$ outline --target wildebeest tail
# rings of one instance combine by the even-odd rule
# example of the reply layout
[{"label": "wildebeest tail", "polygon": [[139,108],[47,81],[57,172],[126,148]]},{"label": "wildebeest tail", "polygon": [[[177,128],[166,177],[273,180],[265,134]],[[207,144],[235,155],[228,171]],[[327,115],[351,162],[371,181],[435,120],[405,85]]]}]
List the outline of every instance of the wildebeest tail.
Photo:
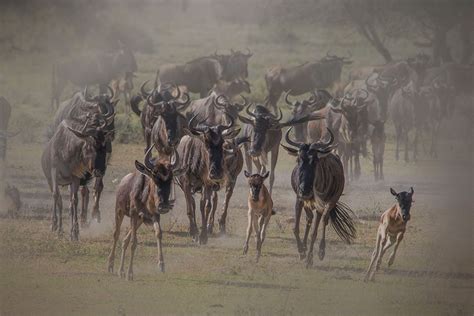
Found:
[{"label": "wildebeest tail", "polygon": [[356,231],[355,224],[351,215],[354,214],[350,207],[343,203],[338,202],[335,207],[330,213],[331,222],[332,226],[340,238],[347,243],[351,244],[356,237]]},{"label": "wildebeest tail", "polygon": [[138,106],[143,99],[140,95],[135,95],[131,97],[130,101],[130,105],[134,113],[138,116],[142,115],[141,114],[141,111]]}]

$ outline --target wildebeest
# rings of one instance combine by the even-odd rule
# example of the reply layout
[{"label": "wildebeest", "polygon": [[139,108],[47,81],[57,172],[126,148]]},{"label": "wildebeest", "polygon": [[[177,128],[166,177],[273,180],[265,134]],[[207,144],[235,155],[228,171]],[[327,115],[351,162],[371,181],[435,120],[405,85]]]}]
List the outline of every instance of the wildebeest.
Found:
[{"label": "wildebeest", "polygon": [[2,96],[0,98],[0,157],[3,161],[5,159],[6,153],[8,133],[7,131],[11,113],[11,106],[9,102]]},{"label": "wildebeest", "polygon": [[[313,249],[321,219],[323,220],[322,229],[322,235],[319,248],[319,259],[323,259],[325,255],[325,244],[326,227],[330,218],[333,227],[340,238],[350,244],[356,236],[356,228],[350,215],[351,211],[349,207],[339,201],[344,189],[344,172],[340,158],[332,152],[334,148],[334,135],[328,130],[330,138],[327,142],[321,141],[310,143],[302,143],[291,140],[289,136],[291,128],[286,132],[285,141],[293,147],[282,145],[289,154],[297,157],[297,164],[293,170],[291,178],[292,187],[296,195],[294,232],[301,260],[306,256],[306,245],[313,218],[313,210],[317,211],[309,251],[306,258],[306,266],[310,267],[313,263]],[[307,221],[304,238],[302,243],[299,234],[299,223],[303,207],[306,213]]]},{"label": "wildebeest", "polygon": [[[82,128],[88,116],[94,113],[101,116],[105,120],[107,124],[104,129],[106,157],[107,161],[110,159],[112,151],[112,142],[115,136],[114,123],[115,109],[118,99],[114,101],[114,94],[113,90],[109,88],[111,94],[101,94],[91,97],[87,94],[87,86],[84,91],[75,93],[72,98],[62,102],[58,110],[55,115],[53,122],[49,127],[46,135],[48,140],[52,138],[54,134],[63,120],[68,120],[70,127],[78,130]],[[100,198],[104,187],[103,182],[104,171],[100,176],[96,176],[93,196],[94,202],[91,217],[99,222],[101,218],[99,206]],[[86,173],[80,182],[81,188],[82,201],[81,222],[86,225],[89,199],[89,190],[87,185],[93,176],[91,173]]]},{"label": "wildebeest", "polygon": [[270,172],[270,193],[271,195],[275,177],[275,167],[278,159],[279,145],[282,135],[281,129],[285,127],[294,125],[312,120],[318,120],[324,118],[319,115],[307,115],[302,117],[291,119],[285,122],[281,122],[283,116],[280,108],[278,117],[272,114],[269,109],[262,105],[256,105],[254,111],[250,111],[251,103],[246,108],[246,112],[251,118],[239,115],[239,119],[245,124],[243,131],[243,135],[251,138],[251,143],[245,145],[245,158],[247,169],[252,174],[252,159],[258,172],[263,174],[266,170],[268,158],[267,157],[269,152],[271,153]]},{"label": "wildebeest", "polygon": [[[311,98],[300,101],[299,100],[291,102],[288,97],[290,93],[286,91],[285,97],[285,101],[290,109],[291,111],[291,119],[294,119],[305,116],[315,111],[320,109],[325,106],[325,103],[321,102],[321,100],[318,93],[311,91]],[[305,142],[307,137],[308,122],[297,124],[294,127],[295,135],[295,139],[300,142]]]},{"label": "wildebeest", "polygon": [[245,243],[243,250],[243,255],[247,254],[249,244],[249,240],[253,229],[256,236],[256,248],[257,250],[256,259],[257,263],[261,254],[261,249],[264,242],[269,221],[273,211],[273,201],[269,192],[264,183],[265,179],[269,176],[268,170],[264,175],[256,174],[250,174],[245,169],[244,173],[246,178],[247,178],[250,189],[248,200],[248,223]]},{"label": "wildebeest", "polygon": [[418,153],[418,142],[422,128],[424,127],[428,112],[427,103],[420,98],[418,91],[410,80],[408,85],[402,87],[396,90],[389,101],[389,109],[391,118],[395,127],[396,137],[396,144],[395,157],[397,161],[399,158],[399,148],[402,142],[404,143],[405,154],[404,157],[407,163],[409,160],[409,134],[412,129],[415,129],[415,136],[413,142],[413,159],[416,160]]},{"label": "wildebeest", "polygon": [[[131,98],[131,108],[140,118],[143,130],[146,148],[149,148],[153,141],[160,155],[171,155],[171,152],[183,135],[183,128],[187,124],[183,121],[185,118],[180,112],[185,110],[189,104],[190,98],[187,93],[183,93],[185,99],[180,101],[182,93],[178,87],[176,87],[177,95],[173,97],[173,86],[168,84],[160,85],[156,81],[152,91],[146,91],[145,86],[148,81],[145,81],[140,88],[141,94]],[[141,111],[138,106],[143,99],[147,102]],[[155,123],[159,121],[158,125]]]},{"label": "wildebeest", "polygon": [[277,103],[282,93],[289,91],[291,95],[295,96],[312,91],[316,89],[328,89],[335,83],[340,80],[343,65],[352,63],[350,57],[339,57],[327,54],[326,57],[318,61],[307,62],[297,66],[287,68],[280,66],[273,67],[266,72],[265,79],[268,92],[267,100],[268,104],[276,112]]},{"label": "wildebeest", "polygon": [[107,123],[102,117],[98,111],[89,114],[84,126],[79,130],[70,126],[71,120],[63,120],[52,137],[47,143],[41,158],[42,166],[43,171],[46,177],[53,196],[52,231],[57,231],[62,235],[62,200],[58,186],[70,185],[71,217],[71,240],[78,240],[79,236],[79,228],[77,207],[78,203],[78,191],[81,184],[81,180],[86,178],[89,173],[97,177],[103,176],[106,166],[106,145],[107,133],[105,130]]},{"label": "wildebeest", "polygon": [[374,127],[373,128],[370,137],[372,148],[372,159],[374,171],[374,180],[383,180],[384,178],[383,168],[385,145],[386,136],[385,133],[385,121],[381,120],[378,120],[370,124]]},{"label": "wildebeest", "polygon": [[112,248],[108,260],[108,271],[113,273],[115,256],[116,245],[120,234],[120,229],[124,216],[130,217],[131,226],[123,240],[119,274],[120,277],[125,277],[124,266],[125,253],[131,240],[131,250],[130,263],[128,268],[127,279],[132,281],[133,277],[133,262],[135,251],[137,244],[137,231],[142,223],[153,225],[157,242],[158,256],[158,262],[161,272],[164,272],[165,268],[162,249],[162,231],[160,223],[160,216],[169,212],[173,207],[174,201],[170,199],[170,195],[173,179],[179,172],[178,167],[179,158],[176,151],[171,161],[158,158],[152,159],[151,156],[152,145],[145,154],[144,163],[135,160],[135,165],[136,171],[123,177],[117,189],[116,197],[115,216],[115,222]]},{"label": "wildebeest", "polygon": [[134,87],[133,80],[135,76],[132,72],[127,72],[121,78],[113,79],[110,85],[114,92],[115,98],[119,98],[122,94],[124,102],[124,110],[127,115],[130,111],[130,104],[129,104],[131,97],[131,93]]},{"label": "wildebeest", "polygon": [[389,209],[382,214],[380,220],[380,224],[377,231],[376,246],[373,252],[370,264],[365,277],[365,281],[373,280],[375,272],[379,269],[383,255],[392,245],[395,245],[394,249],[388,261],[388,266],[392,265],[394,261],[398,247],[404,236],[406,229],[407,223],[410,218],[410,211],[412,203],[414,202],[413,197],[414,191],[412,186],[409,192],[405,191],[397,193],[396,191],[391,188],[390,189],[391,194],[395,196],[397,202]]},{"label": "wildebeest", "polygon": [[22,205],[20,194],[20,193],[17,187],[13,185],[7,184],[5,188],[4,192],[0,192],[0,194],[4,194],[3,199],[2,201],[2,197],[0,197],[0,201],[4,202],[3,203],[2,206],[6,211],[8,216],[13,218],[17,218],[19,215],[20,209]]},{"label": "wildebeest", "polygon": [[162,83],[173,83],[179,86],[183,85],[187,87],[188,91],[195,93],[199,93],[201,98],[207,97],[208,93],[219,80],[231,81],[238,78],[243,79],[247,78],[248,74],[247,67],[248,60],[252,55],[251,53],[245,54],[238,52],[234,52],[230,55],[212,55],[198,58],[183,64],[170,64],[162,65],[159,69],[159,78]]},{"label": "wildebeest", "polygon": [[[184,136],[178,146],[178,151],[180,158],[180,164],[186,172],[179,177],[179,184],[184,193],[186,200],[187,213],[190,223],[190,233],[194,240],[198,240],[202,244],[207,244],[207,236],[208,222],[212,207],[212,203],[211,199],[213,191],[217,191],[225,180],[225,151],[228,151],[224,146],[226,139],[232,139],[240,132],[240,128],[234,128],[234,119],[229,116],[229,124],[225,125],[220,124],[218,125],[210,126],[201,121],[195,127],[196,115],[189,121],[189,133],[194,136]],[[196,222],[194,193],[201,192],[200,208],[202,219],[202,223],[201,232],[198,238],[198,228]]]},{"label": "wildebeest", "polygon": [[99,84],[100,93],[105,93],[108,85],[112,80],[117,78],[122,74],[133,73],[137,71],[137,64],[133,53],[131,49],[122,45],[119,50],[112,53],[103,53],[92,56],[78,56],[66,61],[60,62],[53,65],[52,80],[52,105],[53,111],[59,107],[60,97],[65,85],[70,82],[77,86],[83,88],[87,85],[92,85]]}]

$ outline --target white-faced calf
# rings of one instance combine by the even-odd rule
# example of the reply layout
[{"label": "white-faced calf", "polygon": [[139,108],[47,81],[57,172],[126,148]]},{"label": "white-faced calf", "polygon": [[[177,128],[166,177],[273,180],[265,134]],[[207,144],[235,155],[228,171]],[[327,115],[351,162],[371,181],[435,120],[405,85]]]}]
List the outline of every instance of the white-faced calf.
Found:
[{"label": "white-faced calf", "polygon": [[376,246],[373,252],[371,261],[365,277],[365,281],[373,280],[375,272],[379,269],[383,255],[392,245],[395,245],[394,249],[390,256],[388,263],[388,267],[392,265],[394,261],[398,247],[405,233],[407,223],[410,218],[410,211],[413,200],[414,189],[411,187],[409,192],[405,191],[398,193],[391,188],[390,190],[391,194],[395,196],[397,202],[390,208],[383,213],[380,220],[380,224],[378,228],[376,242]]},{"label": "white-faced calf", "polygon": [[111,252],[108,259],[108,268],[109,272],[113,272],[116,246],[120,233],[120,228],[125,215],[130,217],[131,226],[123,240],[119,276],[124,277],[124,262],[126,250],[131,239],[132,242],[130,262],[127,274],[127,280],[133,280],[133,260],[135,251],[137,244],[137,231],[142,223],[153,225],[157,241],[159,265],[161,271],[164,272],[164,263],[162,251],[162,232],[160,224],[160,215],[168,213],[172,209],[174,202],[169,199],[174,175],[178,172],[176,168],[179,158],[176,152],[171,162],[166,160],[154,159],[150,159],[152,146],[145,155],[144,164],[135,161],[136,171],[125,176],[121,181],[117,190],[115,214],[115,224],[113,244]]},{"label": "white-faced calf", "polygon": [[270,193],[264,184],[265,179],[269,176],[268,170],[264,175],[256,174],[251,175],[246,169],[244,172],[246,178],[248,178],[248,182],[250,189],[248,200],[248,223],[246,239],[243,250],[243,254],[247,254],[250,236],[252,232],[252,226],[256,235],[257,252],[256,259],[257,263],[261,253],[261,248],[265,238],[266,231],[271,215],[272,215],[273,203]]}]

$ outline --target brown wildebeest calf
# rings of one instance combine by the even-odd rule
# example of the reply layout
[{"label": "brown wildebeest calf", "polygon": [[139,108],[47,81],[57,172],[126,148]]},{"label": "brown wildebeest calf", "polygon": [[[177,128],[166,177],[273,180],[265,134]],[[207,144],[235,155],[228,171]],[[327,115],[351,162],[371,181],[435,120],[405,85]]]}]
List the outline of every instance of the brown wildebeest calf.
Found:
[{"label": "brown wildebeest calf", "polygon": [[[376,246],[374,250],[370,264],[365,277],[365,281],[373,280],[375,272],[379,269],[382,258],[387,249],[394,245],[395,245],[394,249],[388,261],[388,266],[392,265],[394,261],[398,247],[405,233],[407,223],[410,218],[410,209],[413,202],[414,202],[412,198],[414,193],[413,187],[411,187],[409,192],[405,191],[398,193],[390,187],[390,193],[396,197],[397,203],[387,210],[381,215],[380,224],[377,233]],[[376,264],[374,269],[373,265]]]},{"label": "brown wildebeest calf", "polygon": [[108,271],[112,273],[114,268],[115,250],[120,233],[120,228],[125,215],[130,217],[131,226],[123,240],[119,276],[124,278],[124,262],[126,250],[131,239],[132,242],[130,262],[127,274],[127,280],[133,280],[133,262],[135,251],[137,244],[137,231],[142,223],[153,225],[157,242],[159,265],[161,271],[164,272],[164,263],[162,251],[162,232],[160,224],[160,215],[168,213],[173,208],[174,200],[169,200],[173,179],[173,175],[177,172],[176,168],[178,164],[179,158],[176,152],[171,162],[160,159],[150,159],[151,155],[152,146],[146,152],[143,164],[137,161],[135,163],[136,171],[125,176],[121,181],[117,190],[115,214],[115,223],[113,245],[108,260]]},{"label": "brown wildebeest calf", "polygon": [[248,199],[248,223],[246,239],[244,246],[243,254],[247,254],[249,241],[252,230],[252,226],[255,231],[256,237],[256,246],[257,250],[256,261],[258,262],[261,252],[261,248],[265,238],[266,229],[268,225],[271,215],[272,215],[273,203],[270,193],[264,184],[265,179],[270,175],[268,170],[264,175],[256,174],[251,175],[246,169],[244,172],[246,178],[248,178],[248,182],[250,187],[250,191]]}]

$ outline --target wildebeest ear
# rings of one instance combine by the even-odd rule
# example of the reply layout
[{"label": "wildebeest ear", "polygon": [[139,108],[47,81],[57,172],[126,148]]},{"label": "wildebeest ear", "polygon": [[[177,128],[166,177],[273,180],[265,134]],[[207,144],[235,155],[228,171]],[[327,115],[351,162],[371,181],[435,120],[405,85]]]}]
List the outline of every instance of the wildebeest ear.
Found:
[{"label": "wildebeest ear", "polygon": [[86,138],[90,136],[86,134],[85,134],[70,127],[67,127],[70,131],[74,133],[77,137],[82,138]]},{"label": "wildebeest ear", "polygon": [[410,194],[413,195],[414,191],[413,187],[410,187]]},{"label": "wildebeest ear", "polygon": [[266,179],[269,175],[269,171],[266,172],[266,173],[262,175],[263,179]]},{"label": "wildebeest ear", "polygon": [[232,130],[227,130],[223,132],[223,135],[224,139],[230,139],[234,138],[239,134],[241,129],[240,130],[240,127]]},{"label": "wildebeest ear", "polygon": [[120,100],[121,99],[119,99],[115,100],[113,103],[112,101],[112,106],[115,107],[116,107],[118,103]]},{"label": "wildebeest ear", "polygon": [[298,150],[290,147],[288,147],[282,144],[280,144],[288,153],[289,155],[294,156],[298,156]]},{"label": "wildebeest ear", "polygon": [[397,193],[394,189],[390,188],[390,191],[392,195],[397,196]]},{"label": "wildebeest ear", "polygon": [[244,174],[246,178],[250,177],[251,176],[249,172],[246,170],[244,170]]},{"label": "wildebeest ear", "polygon": [[138,171],[143,174],[149,177],[153,177],[151,175],[151,171],[143,164],[136,160],[135,161],[135,166]]}]

